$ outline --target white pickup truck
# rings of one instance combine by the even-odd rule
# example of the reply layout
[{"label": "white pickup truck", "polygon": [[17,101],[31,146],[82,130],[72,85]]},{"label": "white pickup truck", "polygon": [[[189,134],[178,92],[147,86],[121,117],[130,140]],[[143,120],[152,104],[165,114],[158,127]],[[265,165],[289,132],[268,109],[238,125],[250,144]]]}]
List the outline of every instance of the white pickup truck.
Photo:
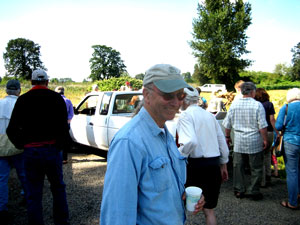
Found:
[{"label": "white pickup truck", "polygon": [[201,90],[201,92],[227,92],[226,87],[226,85],[224,84],[204,84],[203,86],[199,86],[199,87]]},{"label": "white pickup truck", "polygon": [[143,98],[142,91],[108,91],[106,92],[92,92],[86,95],[74,110],[74,116],[71,122],[70,129],[70,133],[73,140],[76,143],[104,150],[108,150],[111,141],[117,131],[132,118],[134,110]]},{"label": "white pickup truck", "polygon": [[[114,136],[119,129],[132,118],[134,111],[143,98],[142,91],[109,91],[105,92],[94,92],[87,94],[74,110],[74,116],[71,122],[70,128],[70,133],[72,138],[75,143],[99,149],[107,151]],[[176,124],[179,114],[175,116],[174,120],[168,121],[165,123],[171,133],[175,138]],[[223,115],[215,115],[220,124],[227,112],[219,112]]]}]

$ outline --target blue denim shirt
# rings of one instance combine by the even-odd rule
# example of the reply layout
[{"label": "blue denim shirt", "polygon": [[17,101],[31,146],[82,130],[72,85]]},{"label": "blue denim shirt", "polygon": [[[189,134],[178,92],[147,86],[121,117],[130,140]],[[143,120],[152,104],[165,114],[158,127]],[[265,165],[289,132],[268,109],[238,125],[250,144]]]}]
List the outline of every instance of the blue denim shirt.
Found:
[{"label": "blue denim shirt", "polygon": [[[300,146],[300,101],[296,101],[288,104],[288,109],[286,121],[286,128],[284,134],[283,140],[291,144]],[[285,104],[280,110],[277,118],[275,126],[277,130],[281,131],[283,126],[283,125],[286,106]]]},{"label": "blue denim shirt", "polygon": [[135,225],[133,224],[151,225],[155,224],[160,225],[184,225],[185,219],[184,204],[182,200],[186,178],[186,158],[181,156],[172,137],[165,126],[164,131],[158,126],[143,107],[140,112],[115,135],[108,153],[107,171],[105,177],[101,208],[100,224],[107,225]]}]

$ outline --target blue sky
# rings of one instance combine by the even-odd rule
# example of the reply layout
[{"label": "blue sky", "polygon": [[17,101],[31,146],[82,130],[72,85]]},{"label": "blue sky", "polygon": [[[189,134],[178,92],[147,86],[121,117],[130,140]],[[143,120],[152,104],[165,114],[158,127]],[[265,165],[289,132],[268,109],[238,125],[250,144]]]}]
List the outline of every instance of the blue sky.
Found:
[{"label": "blue sky", "polygon": [[[74,81],[81,81],[90,74],[89,61],[92,55],[92,45],[107,45],[119,51],[130,75],[135,75],[143,72],[153,65],[159,63],[168,63],[176,66],[183,72],[193,72],[193,68],[196,61],[192,54],[192,50],[187,43],[192,39],[192,21],[197,15],[197,6],[198,0],[77,0],[9,0],[0,0],[0,26],[1,30],[0,41],[1,56],[0,61],[0,76],[4,76],[5,70],[2,56],[9,40],[21,37],[32,40],[41,46],[41,58],[45,65],[51,78],[71,77]],[[292,55],[290,51],[300,40],[300,4],[298,0],[249,0],[252,7],[252,23],[246,32],[249,37],[247,48],[252,52],[244,57],[255,61],[249,70],[264,71],[272,72],[278,63],[285,63],[290,64]]]}]

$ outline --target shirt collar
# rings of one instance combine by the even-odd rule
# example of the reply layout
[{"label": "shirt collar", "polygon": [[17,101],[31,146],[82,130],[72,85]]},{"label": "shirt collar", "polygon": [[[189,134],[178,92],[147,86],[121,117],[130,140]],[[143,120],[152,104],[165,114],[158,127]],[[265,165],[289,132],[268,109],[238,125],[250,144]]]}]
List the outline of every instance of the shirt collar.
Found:
[{"label": "shirt collar", "polygon": [[34,85],[30,90],[44,89],[49,89],[47,87],[39,85]]},{"label": "shirt collar", "polygon": [[19,97],[15,95],[7,95],[6,98],[13,98],[17,99]]},{"label": "shirt collar", "polygon": [[[144,118],[150,129],[150,130],[154,136],[158,136],[160,133],[164,133],[163,132],[159,126],[158,128],[158,126],[148,112],[144,107],[142,107],[139,113],[139,115],[143,118]],[[165,123],[164,126],[165,132],[167,129]]]}]

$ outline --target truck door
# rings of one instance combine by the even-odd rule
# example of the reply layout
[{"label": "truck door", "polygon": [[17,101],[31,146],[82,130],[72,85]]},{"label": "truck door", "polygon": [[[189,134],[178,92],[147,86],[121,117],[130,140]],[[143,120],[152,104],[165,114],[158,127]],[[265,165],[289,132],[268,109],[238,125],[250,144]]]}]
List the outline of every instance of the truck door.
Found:
[{"label": "truck door", "polygon": [[136,109],[142,101],[143,100],[143,96],[141,92],[140,93],[134,92],[136,93],[129,92],[127,93],[118,93],[115,95],[114,102],[111,102],[112,113],[109,119],[108,126],[108,143],[110,144],[114,136],[119,130],[122,127],[129,121],[130,121]]},{"label": "truck door", "polygon": [[90,145],[100,149],[107,150],[108,148],[108,139],[107,134],[108,136],[107,129],[109,118],[109,107],[111,100],[112,92],[105,92],[100,103],[99,111],[95,112],[98,114],[93,118],[92,118],[90,123],[89,124],[90,135],[88,135]]},{"label": "truck door", "polygon": [[99,92],[99,94],[95,95],[88,95],[78,106],[75,110],[75,115],[71,121],[71,135],[75,142],[85,145],[90,145],[90,140],[89,136],[93,135],[91,131],[91,124],[93,123],[99,99],[101,99],[103,94],[103,93]]}]

